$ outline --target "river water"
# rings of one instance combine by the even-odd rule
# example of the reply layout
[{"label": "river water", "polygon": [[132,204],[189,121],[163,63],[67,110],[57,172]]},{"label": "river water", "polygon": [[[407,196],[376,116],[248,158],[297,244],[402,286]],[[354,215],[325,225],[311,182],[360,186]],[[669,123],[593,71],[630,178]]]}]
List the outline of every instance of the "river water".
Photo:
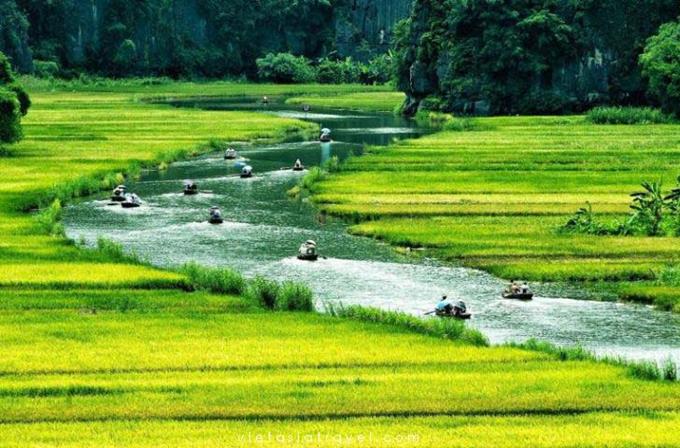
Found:
[{"label": "river water", "polygon": [[[172,164],[167,170],[146,172],[139,181],[128,183],[129,191],[137,193],[145,203],[140,208],[128,209],[109,205],[107,194],[86,198],[64,209],[64,221],[69,237],[93,246],[100,235],[113,240],[159,266],[176,266],[192,260],[208,266],[229,266],[249,276],[260,274],[273,279],[301,281],[309,285],[320,301],[371,306],[421,315],[432,308],[438,297],[446,293],[452,298],[464,300],[474,315],[469,324],[481,330],[494,344],[536,338],[562,345],[580,345],[598,354],[659,361],[670,359],[680,362],[680,316],[639,305],[569,299],[580,295],[578,291],[535,285],[541,294],[529,303],[499,298],[505,282],[483,272],[402,255],[376,240],[349,235],[343,222],[322,217],[305,201],[291,199],[285,194],[305,174],[286,169],[299,157],[306,166],[317,165],[333,156],[342,158],[363,152],[364,145],[385,145],[398,138],[416,137],[423,131],[410,122],[395,116],[316,110],[306,113],[291,106],[261,106],[214,100],[209,102],[176,104],[185,107],[202,107],[208,109],[257,109],[269,114],[310,120],[333,130],[333,143],[304,142],[264,145],[234,145],[254,169],[254,178],[240,179],[234,161],[225,161],[220,153]],[[316,262],[298,261],[295,256],[300,243],[308,239],[316,240],[324,258]],[[208,207],[219,205],[225,218],[224,225],[207,224]],[[195,196],[183,196],[182,188],[183,179],[194,179],[203,192]]]}]

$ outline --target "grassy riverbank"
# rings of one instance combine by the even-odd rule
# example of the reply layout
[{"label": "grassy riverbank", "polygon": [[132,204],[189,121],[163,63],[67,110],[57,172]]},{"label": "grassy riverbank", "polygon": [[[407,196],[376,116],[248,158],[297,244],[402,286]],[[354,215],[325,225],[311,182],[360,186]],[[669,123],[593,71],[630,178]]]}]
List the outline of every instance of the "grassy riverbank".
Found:
[{"label": "grassy riverbank", "polygon": [[[126,261],[107,252],[82,251],[57,235],[45,235],[45,228],[58,229],[50,218],[42,223],[22,210],[49,204],[53,198],[82,194],[122,181],[122,172],[202,152],[210,139],[241,140],[276,138],[306,131],[308,124],[256,114],[177,109],[139,101],[148,96],[299,93],[359,89],[355,86],[292,87],[218,84],[174,84],[158,86],[103,82],[96,86],[69,85],[69,92],[41,84],[33,86],[34,106],[25,121],[26,139],[0,160],[7,185],[0,194],[0,265],[0,412],[0,438],[3,446],[281,446],[277,440],[260,443],[253,437],[277,434],[292,437],[321,433],[323,438],[296,446],[340,446],[338,435],[372,438],[365,446],[519,446],[567,446],[585,442],[617,444],[677,444],[680,438],[672,429],[680,419],[680,389],[676,383],[640,380],[641,373],[625,367],[507,347],[488,347],[419,334],[399,325],[364,322],[309,313],[268,312],[248,298],[187,291],[188,280],[184,275]],[[296,445],[294,438],[283,445]]]},{"label": "grassy riverbank", "polygon": [[575,211],[589,202],[595,214],[608,219],[621,218],[629,211],[630,196],[644,180],[662,180],[667,188],[673,187],[680,172],[680,125],[591,125],[582,117],[500,117],[466,120],[465,132],[445,131],[420,139],[401,142],[386,148],[372,148],[369,155],[351,160],[342,170],[316,186],[314,199],[328,212],[355,220],[354,233],[382,238],[396,245],[428,248],[432,255],[486,270],[505,278],[520,278],[539,281],[565,281],[610,282],[623,296],[657,303],[666,309],[680,310],[680,283],[664,284],[664,297],[656,296],[652,287],[644,296],[632,281],[645,280],[654,285],[663,271],[680,259],[679,239],[673,237],[601,236],[565,234],[558,230]]}]

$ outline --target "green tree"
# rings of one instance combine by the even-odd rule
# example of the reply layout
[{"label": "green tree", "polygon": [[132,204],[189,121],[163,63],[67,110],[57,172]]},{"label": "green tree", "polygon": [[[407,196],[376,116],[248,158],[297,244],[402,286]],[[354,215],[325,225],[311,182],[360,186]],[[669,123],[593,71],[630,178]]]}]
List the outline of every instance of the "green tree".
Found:
[{"label": "green tree", "polygon": [[22,137],[21,126],[21,117],[27,113],[30,106],[30,98],[23,88],[16,80],[8,59],[3,53],[0,53],[0,143],[12,143],[18,141]]},{"label": "green tree", "polygon": [[657,34],[649,39],[640,60],[644,76],[649,79],[649,92],[660,101],[665,110],[680,117],[680,20],[662,25]]}]

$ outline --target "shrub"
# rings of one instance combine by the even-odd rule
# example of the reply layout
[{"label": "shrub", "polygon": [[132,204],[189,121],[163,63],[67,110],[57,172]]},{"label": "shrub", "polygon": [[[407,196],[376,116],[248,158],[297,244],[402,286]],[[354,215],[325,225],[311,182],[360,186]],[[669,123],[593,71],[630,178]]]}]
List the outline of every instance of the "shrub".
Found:
[{"label": "shrub", "polygon": [[391,53],[379,55],[370,60],[367,64],[361,66],[361,82],[365,84],[386,84],[392,80],[394,73],[394,65],[392,55]]},{"label": "shrub", "polygon": [[53,61],[34,60],[34,76],[41,78],[54,78],[60,72],[60,68],[58,63]]},{"label": "shrub", "polygon": [[195,289],[200,289],[207,290],[214,293],[227,294],[239,294],[243,293],[245,285],[245,281],[241,274],[230,269],[226,268],[207,268],[194,263],[188,263],[182,267],[181,271],[186,275],[191,286]]},{"label": "shrub", "polygon": [[663,124],[671,122],[671,118],[660,110],[646,107],[642,108],[630,107],[596,107],[588,112],[586,117],[589,122],[596,124]]},{"label": "shrub", "polygon": [[310,64],[309,60],[301,56],[297,57],[289,53],[280,53],[276,54],[270,53],[263,58],[256,59],[258,76],[260,80],[286,84],[293,83],[307,83],[315,81],[316,77],[316,73]]},{"label": "shrub", "polygon": [[62,209],[61,203],[59,199],[55,199],[52,204],[38,214],[36,219],[40,228],[47,234],[60,236],[64,234],[64,229],[61,223]]},{"label": "shrub", "polygon": [[276,308],[280,310],[293,311],[312,311],[314,308],[313,292],[306,285],[295,282],[284,282],[278,290]]},{"label": "shrub", "polygon": [[643,75],[649,79],[649,92],[659,99],[664,109],[668,112],[680,117],[680,20],[662,25],[656,35],[648,39],[644,52],[640,57]]},{"label": "shrub", "polygon": [[21,117],[21,109],[20,104],[15,93],[0,86],[0,142],[11,143],[21,140],[22,132],[20,123]]},{"label": "shrub", "polygon": [[280,286],[277,282],[258,276],[251,280],[246,289],[246,297],[252,301],[258,303],[265,308],[270,309],[275,309],[280,290]]}]

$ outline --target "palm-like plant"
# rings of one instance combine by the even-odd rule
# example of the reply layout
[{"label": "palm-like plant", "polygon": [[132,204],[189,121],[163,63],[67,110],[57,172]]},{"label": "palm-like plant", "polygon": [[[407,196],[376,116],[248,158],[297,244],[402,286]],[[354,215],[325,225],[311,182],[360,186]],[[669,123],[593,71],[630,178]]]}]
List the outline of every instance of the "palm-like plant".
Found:
[{"label": "palm-like plant", "polygon": [[680,175],[677,179],[678,187],[674,188],[669,194],[664,197],[665,204],[671,214],[672,218],[672,223],[675,235],[680,237]]},{"label": "palm-like plant", "polygon": [[633,197],[633,202],[630,207],[635,211],[631,220],[643,226],[648,236],[658,236],[661,232],[661,226],[663,219],[663,212],[666,202],[662,190],[662,186],[661,182],[648,182],[646,181],[642,183],[643,191],[637,192],[630,195]]}]

